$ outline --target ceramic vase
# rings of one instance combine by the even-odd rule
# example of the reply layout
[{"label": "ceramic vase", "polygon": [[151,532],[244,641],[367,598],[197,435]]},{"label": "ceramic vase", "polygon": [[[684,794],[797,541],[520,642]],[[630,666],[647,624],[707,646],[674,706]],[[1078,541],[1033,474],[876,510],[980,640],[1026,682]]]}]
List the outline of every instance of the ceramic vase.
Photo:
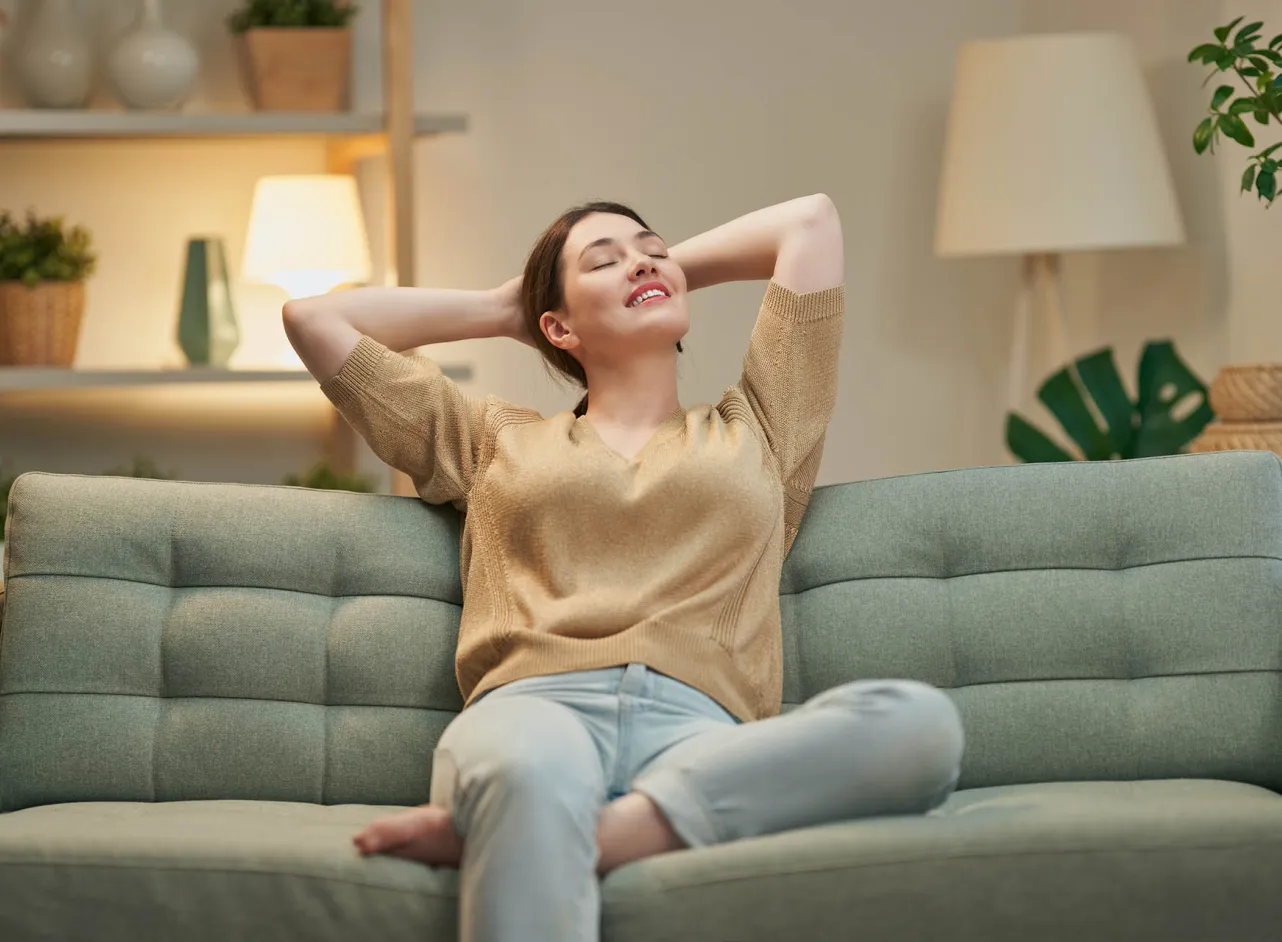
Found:
[{"label": "ceramic vase", "polygon": [[185,276],[178,328],[179,344],[190,365],[225,367],[239,344],[240,336],[227,271],[225,246],[220,238],[189,238],[187,245]]},{"label": "ceramic vase", "polygon": [[42,0],[25,35],[21,37],[15,64],[18,80],[28,106],[40,108],[83,108],[92,90],[93,78],[93,57],[90,43],[77,26],[69,0]]},{"label": "ceramic vase", "polygon": [[134,109],[173,109],[184,101],[194,85],[199,67],[199,56],[193,44],[180,34],[166,28],[162,20],[161,0],[142,0],[141,12],[133,28],[122,37],[112,50],[107,61],[107,73],[115,94],[126,107]]}]

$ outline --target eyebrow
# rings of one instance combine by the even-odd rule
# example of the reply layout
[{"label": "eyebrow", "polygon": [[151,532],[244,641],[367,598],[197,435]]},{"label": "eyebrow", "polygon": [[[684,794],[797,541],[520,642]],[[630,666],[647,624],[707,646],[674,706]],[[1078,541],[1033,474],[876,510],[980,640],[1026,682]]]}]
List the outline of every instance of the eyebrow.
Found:
[{"label": "eyebrow", "polygon": [[[617,240],[611,237],[605,237],[594,241],[585,246],[579,255],[580,260],[589,250],[599,247],[607,245],[617,244]],[[642,229],[632,238],[638,242],[648,238],[654,238],[663,239],[656,233],[647,229]]]}]

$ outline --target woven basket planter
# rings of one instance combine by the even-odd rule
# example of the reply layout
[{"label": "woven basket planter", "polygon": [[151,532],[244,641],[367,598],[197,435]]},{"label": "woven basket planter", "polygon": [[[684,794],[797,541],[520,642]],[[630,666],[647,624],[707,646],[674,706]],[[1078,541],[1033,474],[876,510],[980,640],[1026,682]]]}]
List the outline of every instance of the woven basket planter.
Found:
[{"label": "woven basket planter", "polygon": [[255,109],[267,111],[318,112],[347,111],[350,106],[352,33],[350,28],[303,27],[299,28],[257,28],[249,30],[237,37],[236,44],[242,79]]},{"label": "woven basket planter", "polygon": [[1208,452],[1232,450],[1256,450],[1269,451],[1282,455],[1282,422],[1211,422],[1200,436],[1188,446],[1188,452]]},{"label": "woven basket planter", "polygon": [[83,282],[41,282],[32,287],[17,281],[0,281],[0,366],[71,366],[74,362],[85,302]]},{"label": "woven basket planter", "polygon": [[1209,399],[1218,420],[1227,423],[1252,422],[1282,422],[1282,364],[1275,363],[1230,365],[1222,368],[1210,386]]}]

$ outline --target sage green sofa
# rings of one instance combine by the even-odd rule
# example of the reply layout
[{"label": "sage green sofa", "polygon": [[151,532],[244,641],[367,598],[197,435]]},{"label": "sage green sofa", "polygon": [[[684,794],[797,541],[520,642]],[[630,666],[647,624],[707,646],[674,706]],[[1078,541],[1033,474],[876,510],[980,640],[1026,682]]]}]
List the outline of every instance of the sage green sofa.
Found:
[{"label": "sage green sofa", "polygon": [[[849,822],[649,859],[618,870],[604,882],[604,942],[904,942],[914,940],[1277,940],[1282,934],[1282,464],[1270,453],[1238,452],[1120,462],[969,469],[820,488],[781,581],[788,704],[855,677],[917,677],[953,693],[969,735],[961,791],[932,816]],[[355,853],[350,835],[389,807],[426,801],[432,744],[461,705],[451,666],[460,593],[457,513],[404,498],[269,487],[29,474],[12,488],[0,657],[0,940],[454,940],[457,872]]]}]

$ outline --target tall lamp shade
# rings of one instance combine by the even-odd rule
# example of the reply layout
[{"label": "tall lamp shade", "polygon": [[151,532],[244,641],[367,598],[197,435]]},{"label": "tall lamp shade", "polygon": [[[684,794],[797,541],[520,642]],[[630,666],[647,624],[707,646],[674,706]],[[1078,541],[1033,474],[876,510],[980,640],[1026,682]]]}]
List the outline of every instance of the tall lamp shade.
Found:
[{"label": "tall lamp shade", "polygon": [[959,49],[941,173],[935,252],[944,257],[1011,254],[1024,255],[1023,278],[1016,305],[1008,378],[1008,406],[1012,411],[1022,403],[1026,390],[1034,298],[1044,294],[1049,300],[1046,319],[1056,360],[1080,386],[1066,337],[1058,252],[1176,245],[1184,241],[1184,230],[1154,111],[1134,52],[1127,38],[1112,32],[1026,35],[964,44]]},{"label": "tall lamp shade", "polygon": [[366,231],[354,177],[341,174],[267,176],[259,179],[255,186],[241,275],[248,280],[276,284],[294,298],[322,294],[344,283],[368,281],[371,265]]},{"label": "tall lamp shade", "polygon": [[1112,33],[1073,33],[1023,36],[964,44],[959,51],[944,154],[936,234],[936,253],[942,256],[1039,253],[1178,244],[1184,240],[1184,231],[1154,113],[1139,65],[1127,38]]}]

